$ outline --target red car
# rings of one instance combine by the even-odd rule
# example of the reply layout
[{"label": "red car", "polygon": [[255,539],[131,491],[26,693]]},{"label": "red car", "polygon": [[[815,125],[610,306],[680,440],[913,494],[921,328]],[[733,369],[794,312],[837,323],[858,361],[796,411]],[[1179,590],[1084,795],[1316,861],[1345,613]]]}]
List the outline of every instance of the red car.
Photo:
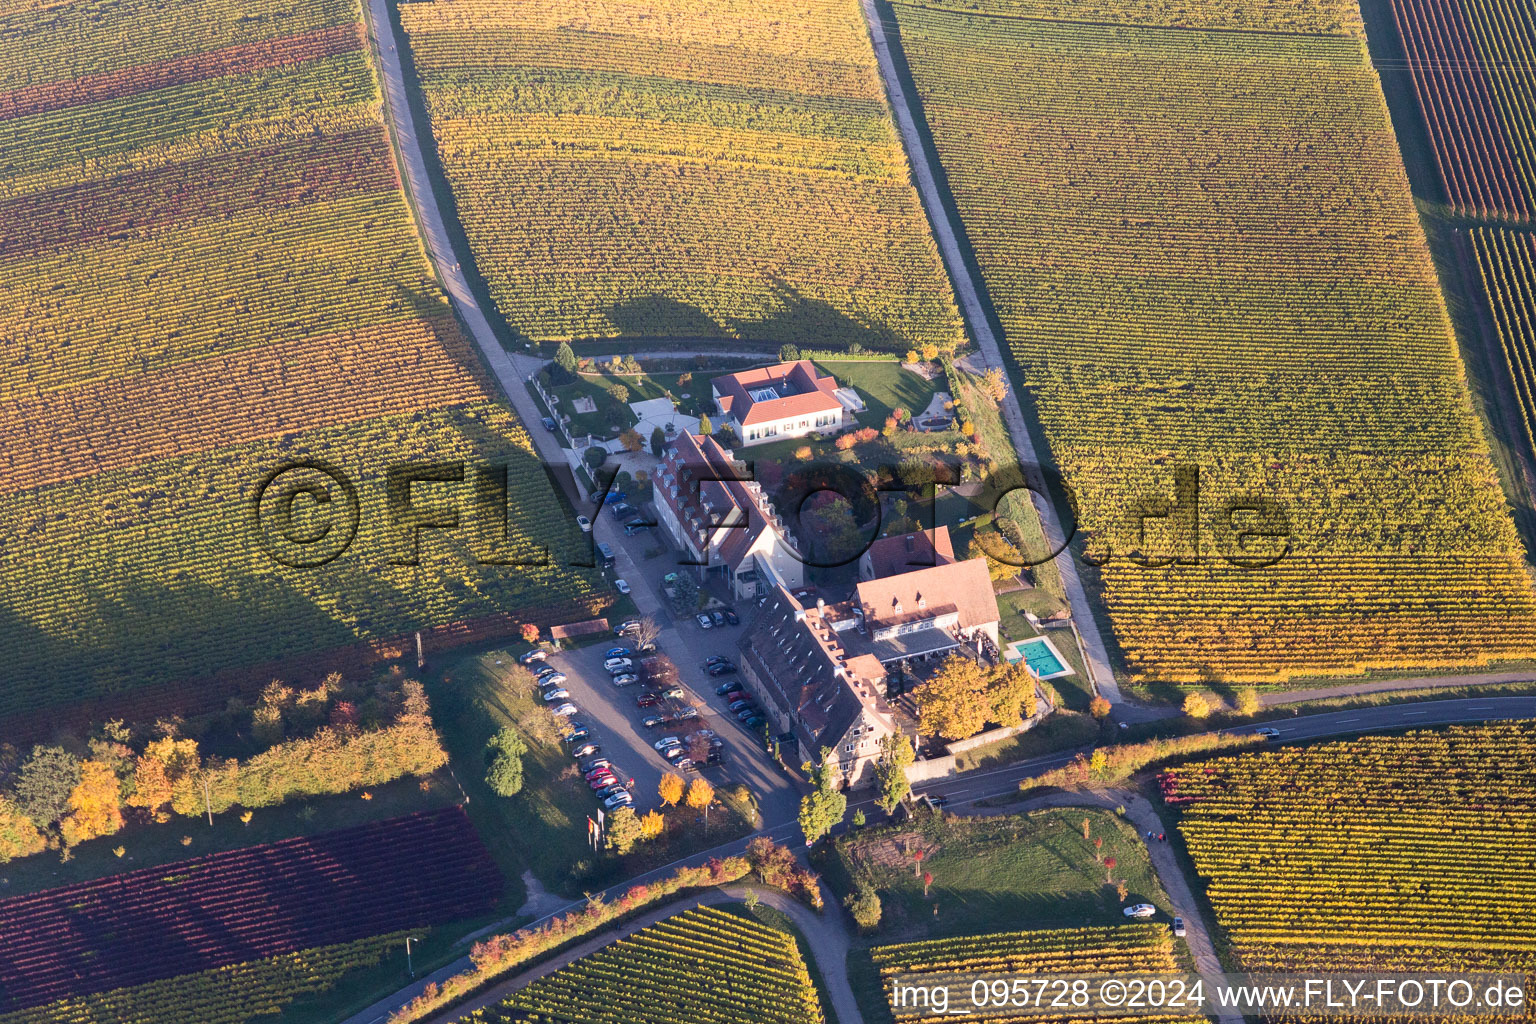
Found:
[{"label": "red car", "polygon": [[647,691],[639,694],[636,698],[637,706],[641,708],[651,707],[660,703],[661,699],[661,695],[654,691]]}]

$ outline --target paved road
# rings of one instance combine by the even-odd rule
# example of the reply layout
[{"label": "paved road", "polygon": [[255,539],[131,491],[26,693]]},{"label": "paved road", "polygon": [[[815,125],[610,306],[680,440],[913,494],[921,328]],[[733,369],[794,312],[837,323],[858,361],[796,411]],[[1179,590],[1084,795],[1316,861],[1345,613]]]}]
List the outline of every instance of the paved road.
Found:
[{"label": "paved road", "polygon": [[[1002,352],[958,241],[958,233],[943,204],[934,171],[929,164],[913,114],[892,57],[890,41],[872,0],[862,1],[880,71],[913,172],[913,177],[956,291],[962,315],[980,347],[985,366],[1007,369]],[[1073,556],[1065,549],[1055,558],[1082,641],[1090,681],[1112,704],[1121,705],[1122,697],[1111,668],[1106,648],[1095,620]],[[1012,387],[1001,407],[1021,463],[1026,467],[1042,465]],[[1031,492],[1048,543],[1053,550],[1063,545],[1063,529],[1052,504]]]}]

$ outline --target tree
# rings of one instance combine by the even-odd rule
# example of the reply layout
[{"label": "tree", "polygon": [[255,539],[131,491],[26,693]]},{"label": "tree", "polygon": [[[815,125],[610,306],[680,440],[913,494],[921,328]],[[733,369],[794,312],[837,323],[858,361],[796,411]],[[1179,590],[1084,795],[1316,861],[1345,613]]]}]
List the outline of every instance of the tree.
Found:
[{"label": "tree", "polygon": [[528,753],[526,743],[517,731],[509,727],[503,727],[487,743],[485,752],[487,764],[485,779],[488,786],[499,796],[510,797],[520,792],[524,779],[523,757]]},{"label": "tree", "polygon": [[119,802],[119,785],[117,777],[110,766],[100,761],[89,760],[80,764],[80,780],[68,796],[69,813],[61,822],[60,831],[66,845],[73,846],[90,839],[114,833],[122,827],[123,819]]},{"label": "tree", "polygon": [[19,811],[37,825],[44,828],[59,820],[68,811],[70,795],[81,779],[81,760],[61,747],[34,746],[31,756],[23,765],[14,787],[14,799]]},{"label": "tree", "polygon": [[530,645],[534,645],[538,642],[540,633],[539,627],[533,623],[525,623],[521,626],[520,633],[521,637],[524,642]]},{"label": "tree", "polygon": [[45,838],[34,822],[28,817],[11,801],[0,794],[0,863],[34,854],[43,850],[46,846]]},{"label": "tree", "polygon": [[554,360],[559,367],[570,374],[574,374],[578,366],[577,358],[569,342],[562,341],[557,349]]},{"label": "tree", "polygon": [[1252,715],[1259,711],[1261,704],[1259,696],[1255,688],[1251,687],[1243,687],[1237,691],[1236,698],[1237,711],[1244,715]]},{"label": "tree", "polygon": [[878,929],[882,914],[882,905],[877,893],[867,882],[859,882],[855,891],[845,897],[844,902],[856,924],[865,933],[871,933]]},{"label": "tree", "polygon": [[665,820],[660,813],[653,809],[646,813],[640,820],[641,838],[649,840],[655,838],[661,834],[665,825]]},{"label": "tree", "polygon": [[889,814],[902,801],[910,790],[905,768],[915,760],[915,753],[908,737],[902,733],[892,733],[880,738],[881,755],[875,766],[877,793],[876,804]]},{"label": "tree", "polygon": [[1207,698],[1201,693],[1192,691],[1187,696],[1183,704],[1183,710],[1190,718],[1203,719],[1211,713],[1211,705]]},{"label": "tree", "polygon": [[826,761],[831,752],[824,747],[821,752],[822,762],[817,766],[807,762],[803,767],[813,782],[814,789],[802,799],[799,817],[799,823],[808,845],[812,844],[824,836],[844,818],[847,802],[846,796],[833,788],[830,769]]},{"label": "tree", "polygon": [[609,814],[605,828],[605,843],[607,848],[622,856],[629,853],[642,836],[642,826],[632,807],[624,806]]},{"label": "tree", "polygon": [[714,798],[714,789],[708,781],[702,778],[694,778],[688,786],[685,799],[689,807],[704,812],[707,826],[708,810]]},{"label": "tree", "polygon": [[620,442],[626,451],[631,452],[639,452],[645,445],[644,441],[638,432],[632,428],[622,431],[619,438]]},{"label": "tree", "polygon": [[1089,708],[1090,713],[1095,719],[1104,720],[1111,712],[1112,706],[1108,700],[1102,696],[1097,695],[1090,701]]},{"label": "tree", "polygon": [[658,426],[654,428],[650,438],[650,448],[653,456],[659,460],[665,457],[666,443],[665,435],[661,427]]},{"label": "tree", "polygon": [[951,655],[933,676],[916,689],[923,729],[929,734],[945,739],[956,740],[971,736],[985,726],[991,707],[986,677],[974,661],[960,655]]},{"label": "tree", "polygon": [[991,720],[1003,725],[1017,724],[1018,720],[1032,718],[1038,711],[1038,696],[1035,679],[1023,662],[999,665],[992,671],[989,684]]},{"label": "tree", "polygon": [[708,415],[701,415],[700,419],[699,434],[705,436],[709,435],[713,433],[713,427]]},{"label": "tree", "polygon": [[784,344],[779,351],[779,356],[780,362],[795,362],[801,360],[801,353],[797,346],[793,344]]},{"label": "tree", "polygon": [[684,792],[684,781],[681,776],[671,772],[667,772],[662,776],[658,785],[658,794],[665,805],[674,806],[682,799]]}]

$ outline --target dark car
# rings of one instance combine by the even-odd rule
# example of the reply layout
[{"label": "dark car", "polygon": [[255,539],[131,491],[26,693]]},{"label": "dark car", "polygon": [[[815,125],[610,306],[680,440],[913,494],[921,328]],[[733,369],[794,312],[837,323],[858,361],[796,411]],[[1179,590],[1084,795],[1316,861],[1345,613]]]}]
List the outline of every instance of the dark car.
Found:
[{"label": "dark car", "polygon": [[655,706],[661,702],[661,695],[654,691],[646,691],[636,695],[636,702],[638,707],[643,708]]},{"label": "dark car", "polygon": [[743,690],[742,684],[738,681],[730,681],[717,687],[716,694],[721,696],[725,696],[733,692],[738,692]]},{"label": "dark car", "polygon": [[728,625],[735,626],[740,624],[740,619],[737,613],[731,608],[725,608],[723,613]]},{"label": "dark car", "polygon": [[726,662],[711,666],[708,670],[708,674],[713,677],[718,677],[733,674],[737,671],[737,667],[733,663]]}]

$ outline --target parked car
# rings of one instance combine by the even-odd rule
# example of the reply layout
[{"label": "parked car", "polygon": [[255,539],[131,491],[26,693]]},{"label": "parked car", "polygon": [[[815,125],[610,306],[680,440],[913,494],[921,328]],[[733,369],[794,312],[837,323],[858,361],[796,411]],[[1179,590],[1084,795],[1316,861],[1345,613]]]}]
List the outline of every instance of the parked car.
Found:
[{"label": "parked car", "polygon": [[583,533],[590,533],[592,530],[592,523],[590,519],[584,515],[578,515],[576,519],[577,525]]},{"label": "parked car", "polygon": [[671,720],[669,717],[660,715],[651,715],[642,720],[642,725],[648,728],[656,728],[669,723]]},{"label": "parked car", "polygon": [[701,628],[706,630],[712,628],[713,624],[711,617],[703,612],[696,614],[696,620]]},{"label": "parked car", "polygon": [[740,624],[740,618],[733,608],[729,608],[724,609],[723,614],[728,624],[732,626],[736,626]]},{"label": "parked car", "polygon": [[624,673],[612,677],[612,684],[618,687],[622,687],[635,684],[639,681],[639,677],[632,673]]},{"label": "parked car", "polygon": [[682,740],[676,736],[667,736],[658,740],[653,743],[654,748],[658,751],[664,751],[670,747],[681,747]]},{"label": "parked car", "polygon": [[624,528],[624,532],[626,536],[633,536],[641,532],[645,532],[651,530],[651,524],[635,522],[626,524]]},{"label": "parked car", "polygon": [[634,666],[633,661],[626,657],[607,657],[604,662],[604,668],[611,674],[619,674],[633,670]]},{"label": "parked car", "polygon": [[638,509],[624,502],[620,502],[611,506],[611,511],[614,517],[621,520],[628,516],[638,514]]},{"label": "parked car", "polygon": [[655,706],[661,702],[661,695],[653,691],[644,691],[636,696],[636,703],[638,707],[643,708],[651,707]]},{"label": "parked car", "polygon": [[716,610],[711,615],[714,627],[724,627],[727,623],[723,612]]},{"label": "parked car", "polygon": [[627,658],[631,656],[633,652],[629,647],[623,646],[616,646],[608,650],[605,654],[605,659]]},{"label": "parked car", "polygon": [[616,626],[614,630],[615,635],[624,636],[639,630],[641,626],[640,619],[628,619]]},{"label": "parked car", "polygon": [[1187,933],[1185,923],[1182,917],[1175,917],[1173,920],[1173,934],[1177,937],[1185,937]]},{"label": "parked car", "polygon": [[627,792],[621,792],[613,795],[602,801],[606,810],[613,811],[621,807],[632,806],[633,802],[633,797]]},{"label": "parked car", "polygon": [[711,666],[708,670],[708,674],[712,677],[718,677],[733,674],[737,671],[737,667],[728,661]]},{"label": "parked car", "polygon": [[717,687],[716,694],[722,696],[726,696],[734,692],[743,692],[743,687],[740,681],[730,681]]},{"label": "parked car", "polygon": [[599,753],[601,749],[600,745],[594,742],[587,742],[577,747],[571,751],[572,756],[576,758],[584,758]]},{"label": "parked car", "polygon": [[627,595],[631,593],[631,589],[627,581],[622,578],[617,578],[614,582],[615,589],[622,595]]},{"label": "parked car", "polygon": [[1274,742],[1280,739],[1281,735],[1278,729],[1270,727],[1262,727],[1255,730],[1255,734],[1265,738],[1268,742]]},{"label": "parked car", "polygon": [[544,662],[548,656],[548,652],[541,649],[537,649],[526,652],[519,656],[518,660],[521,665],[527,666],[537,662]]},{"label": "parked car", "polygon": [[675,716],[677,720],[682,721],[697,719],[699,715],[698,709],[692,705],[688,705],[677,711]]},{"label": "parked car", "polygon": [[557,428],[557,422],[551,417],[546,416],[542,418],[541,422],[545,429],[553,433]]},{"label": "parked car", "polygon": [[1148,918],[1156,915],[1156,907],[1150,904],[1142,903],[1126,907],[1123,912],[1125,916],[1133,918]]},{"label": "parked car", "polygon": [[551,689],[545,690],[542,695],[542,699],[546,702],[552,702],[566,700],[571,696],[569,692],[563,688],[558,686]]},{"label": "parked car", "polygon": [[579,708],[573,704],[568,702],[556,706],[551,709],[553,714],[558,717],[568,717],[579,713]]}]

